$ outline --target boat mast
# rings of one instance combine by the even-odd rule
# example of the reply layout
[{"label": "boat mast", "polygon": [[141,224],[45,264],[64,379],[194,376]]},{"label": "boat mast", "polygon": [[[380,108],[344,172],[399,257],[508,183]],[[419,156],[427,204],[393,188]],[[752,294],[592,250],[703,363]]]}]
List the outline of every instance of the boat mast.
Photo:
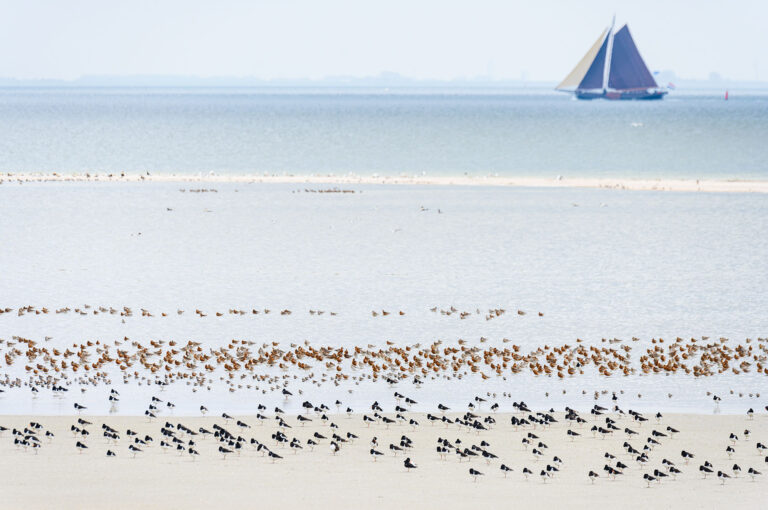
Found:
[{"label": "boat mast", "polygon": [[603,88],[603,93],[606,93],[608,85],[610,72],[610,65],[612,53],[612,49],[614,36],[613,32],[615,23],[615,14],[614,14],[608,36],[608,44],[606,50],[606,55],[604,64],[603,83],[602,90]]}]

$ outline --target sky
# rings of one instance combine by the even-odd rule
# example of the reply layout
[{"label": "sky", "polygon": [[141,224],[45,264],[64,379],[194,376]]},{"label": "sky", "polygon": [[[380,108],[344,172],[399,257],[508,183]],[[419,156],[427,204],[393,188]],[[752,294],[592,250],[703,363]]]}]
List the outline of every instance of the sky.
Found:
[{"label": "sky", "polygon": [[707,79],[713,71],[730,80],[768,80],[768,0],[663,0],[621,1],[595,0],[462,1],[438,0],[251,0],[0,0],[0,77],[26,79],[72,79],[92,75],[161,75],[311,79],[338,76],[372,76],[389,71],[417,79],[446,80],[484,76],[502,80],[558,81],[568,73],[616,14],[617,26],[628,22],[639,49],[651,70],[671,70],[685,79]]}]

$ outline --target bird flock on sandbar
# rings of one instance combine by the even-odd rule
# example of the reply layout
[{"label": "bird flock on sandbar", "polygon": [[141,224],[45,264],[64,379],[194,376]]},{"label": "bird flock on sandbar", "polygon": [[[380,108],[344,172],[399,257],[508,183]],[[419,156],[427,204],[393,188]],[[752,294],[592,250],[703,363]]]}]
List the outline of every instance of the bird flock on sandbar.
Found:
[{"label": "bird flock on sandbar", "polygon": [[[411,412],[415,400],[395,390],[393,403],[388,410],[377,401],[359,413],[337,401],[333,404],[302,402],[304,413],[289,417],[279,406],[271,410],[260,403],[251,417],[235,417],[225,412],[213,419],[204,404],[199,409],[206,425],[192,426],[193,419],[160,415],[172,412],[173,403],[154,395],[147,406],[145,426],[153,426],[152,433],[119,428],[107,420],[81,417],[88,407],[74,403],[75,416],[68,431],[53,431],[38,420],[19,428],[0,427],[0,436],[9,431],[17,452],[38,454],[54,441],[68,441],[79,455],[97,455],[138,459],[154,453],[195,462],[197,458],[218,456],[222,460],[290,462],[302,455],[317,455],[324,451],[331,456],[358,455],[364,450],[383,473],[396,469],[399,462],[404,472],[417,471],[429,460],[429,470],[438,466],[467,472],[467,480],[476,483],[490,477],[556,483],[563,472],[582,473],[584,484],[613,483],[619,479],[633,479],[649,488],[670,483],[680,478],[705,480],[716,479],[722,485],[740,479],[762,481],[762,473],[768,466],[768,449],[765,438],[753,438],[749,427],[757,417],[753,408],[746,413],[744,428],[722,438],[722,452],[709,458],[688,447],[674,447],[687,434],[660,412],[647,414],[620,407],[614,393],[610,409],[594,403],[588,414],[573,409],[533,411],[524,401],[514,401],[510,410],[502,414],[499,403],[482,396],[474,396],[462,413],[440,403],[430,414]],[[573,444],[600,453],[587,463],[570,461]],[[488,433],[500,427],[505,432],[502,444],[492,444]],[[289,390],[282,390],[286,400],[295,398]],[[768,405],[765,410],[758,418],[768,420]],[[119,392],[112,388],[110,395],[120,397]],[[559,444],[557,452],[548,444]]]},{"label": "bird flock on sandbar", "polygon": [[[338,400],[331,404],[302,401],[303,413],[293,416],[259,403],[251,415],[212,417],[204,404],[199,406],[203,426],[189,418],[173,418],[175,403],[162,397],[165,386],[182,383],[196,392],[223,383],[230,392],[278,393],[287,400],[302,399],[304,384],[318,386],[380,381],[395,389],[400,382],[415,388],[437,379],[504,380],[523,374],[560,379],[579,377],[587,373],[606,378],[679,374],[696,378],[727,374],[768,374],[768,339],[756,338],[733,344],[726,338],[629,339],[605,338],[591,345],[579,339],[557,345],[547,344],[523,347],[505,338],[495,342],[485,338],[405,344],[392,342],[341,346],[228,339],[215,346],[192,340],[91,339],[64,345],[47,335],[42,341],[17,335],[0,341],[0,362],[6,373],[0,377],[0,390],[27,387],[34,397],[43,390],[62,395],[78,387],[83,394],[88,387],[109,386],[108,402],[114,408],[123,397],[114,385],[120,382],[159,387],[160,395],[152,396],[143,413],[146,422],[142,429],[121,427],[105,418],[87,418],[88,405],[74,401],[74,418],[67,431],[45,427],[42,417],[20,427],[0,426],[0,435],[9,430],[16,450],[38,454],[55,441],[70,441],[79,455],[102,455],[109,458],[152,459],[155,453],[192,461],[220,456],[221,460],[266,458],[272,464],[323,451],[334,457],[366,453],[383,471],[394,467],[410,472],[434,468],[436,463],[464,470],[473,484],[492,477],[557,483],[563,471],[583,472],[584,484],[609,483],[634,477],[648,488],[683,478],[716,479],[722,484],[741,478],[759,482],[768,462],[765,437],[754,440],[748,424],[723,439],[722,453],[708,458],[689,446],[671,452],[677,437],[687,432],[658,412],[650,415],[618,406],[625,390],[594,392],[594,404],[588,414],[571,407],[534,411],[508,391],[473,396],[463,412],[441,403],[418,403],[413,397],[394,391],[394,404],[387,406],[377,401],[358,413]],[[122,320],[157,319],[188,313],[181,309],[170,312],[86,305],[75,307],[53,308],[29,306],[0,308],[0,316],[28,317],[69,314],[80,317],[113,316]],[[514,317],[545,316],[501,308],[464,311],[452,306],[428,310],[441,317],[491,321],[508,314]],[[205,311],[199,308],[187,314],[197,320],[249,316],[290,316],[299,312],[287,309],[252,308]],[[599,461],[573,462],[570,447],[587,444],[603,451]],[[372,320],[390,320],[407,315],[404,310],[371,310]],[[337,317],[337,312],[312,308],[304,313],[311,317]],[[502,443],[489,432],[501,428],[506,432]],[[762,409],[746,411],[746,422],[752,422]],[[597,399],[610,395],[610,407],[598,406]],[[722,397],[708,392],[716,406]],[[749,398],[761,399],[760,393],[751,392]]]}]

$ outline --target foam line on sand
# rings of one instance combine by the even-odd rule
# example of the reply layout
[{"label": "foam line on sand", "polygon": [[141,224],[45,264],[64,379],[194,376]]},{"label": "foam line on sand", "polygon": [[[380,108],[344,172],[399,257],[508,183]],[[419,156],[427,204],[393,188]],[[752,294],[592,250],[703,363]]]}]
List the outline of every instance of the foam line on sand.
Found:
[{"label": "foam line on sand", "polygon": [[348,174],[344,175],[246,175],[194,174],[87,173],[71,174],[49,173],[2,173],[0,177],[0,183],[29,182],[167,182],[190,183],[287,183],[299,185],[315,184],[322,185],[359,185],[366,184],[413,185],[537,187],[546,188],[586,188],[653,191],[768,193],[768,180],[712,179],[642,179],[620,178],[514,177],[480,176],[443,176],[439,177],[419,176],[364,176]]}]

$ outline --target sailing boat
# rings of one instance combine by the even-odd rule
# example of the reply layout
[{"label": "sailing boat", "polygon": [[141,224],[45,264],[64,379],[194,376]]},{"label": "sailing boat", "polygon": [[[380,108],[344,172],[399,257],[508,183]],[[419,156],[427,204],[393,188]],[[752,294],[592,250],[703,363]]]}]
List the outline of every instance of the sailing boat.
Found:
[{"label": "sailing boat", "polygon": [[658,85],[642,59],[626,24],[614,33],[612,23],[611,27],[605,30],[568,76],[557,86],[555,90],[573,93],[579,99],[661,99],[668,91]]}]

